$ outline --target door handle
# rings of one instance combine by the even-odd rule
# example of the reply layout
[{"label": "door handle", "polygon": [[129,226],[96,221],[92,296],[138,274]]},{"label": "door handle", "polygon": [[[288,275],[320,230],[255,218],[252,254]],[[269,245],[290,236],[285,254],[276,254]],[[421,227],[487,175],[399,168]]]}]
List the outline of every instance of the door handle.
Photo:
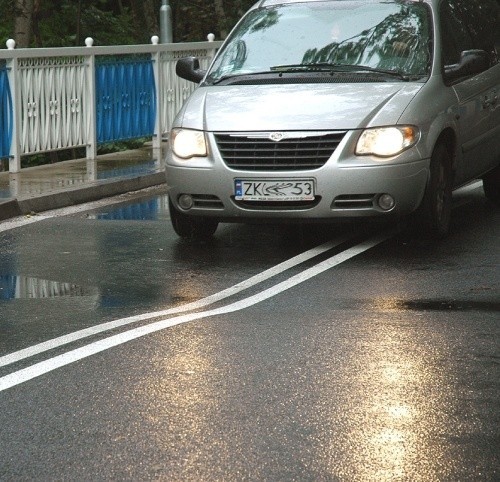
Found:
[{"label": "door handle", "polygon": [[493,90],[490,95],[485,96],[483,100],[483,107],[486,108],[491,106],[491,107],[495,106],[498,102],[498,95],[496,90]]}]

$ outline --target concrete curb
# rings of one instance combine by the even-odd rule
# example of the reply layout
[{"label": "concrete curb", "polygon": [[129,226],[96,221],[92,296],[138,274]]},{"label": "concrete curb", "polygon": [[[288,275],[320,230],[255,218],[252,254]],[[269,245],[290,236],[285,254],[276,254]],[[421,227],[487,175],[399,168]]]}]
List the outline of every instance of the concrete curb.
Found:
[{"label": "concrete curb", "polygon": [[92,185],[88,185],[81,187],[75,187],[22,199],[8,199],[5,201],[0,201],[0,220],[5,220],[20,215],[46,211],[80,204],[139,190],[166,183],[165,171],[153,173],[131,178],[125,178],[110,180],[104,180]]},{"label": "concrete curb", "polygon": [[10,198],[5,200],[0,200],[0,221],[2,221],[14,217],[18,216],[22,214],[17,199]]}]

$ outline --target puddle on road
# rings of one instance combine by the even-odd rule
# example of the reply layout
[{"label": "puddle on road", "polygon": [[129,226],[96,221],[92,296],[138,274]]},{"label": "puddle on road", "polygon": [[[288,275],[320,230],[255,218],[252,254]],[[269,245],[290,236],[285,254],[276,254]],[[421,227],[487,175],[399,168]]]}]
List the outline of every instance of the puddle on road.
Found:
[{"label": "puddle on road", "polygon": [[500,313],[500,302],[496,301],[457,300],[417,300],[413,301],[402,301],[398,304],[401,309],[419,311],[471,311],[492,312],[496,312]]},{"label": "puddle on road", "polygon": [[88,219],[109,220],[137,220],[156,221],[167,217],[168,209],[166,195],[165,197],[157,198],[139,203],[130,204],[107,211],[89,215]]},{"label": "puddle on road", "polygon": [[0,275],[0,300],[25,299],[36,299],[66,297],[80,297],[97,295],[97,289],[87,288],[74,284],[23,276],[13,275]]},{"label": "puddle on road", "polygon": [[99,179],[109,179],[119,177],[132,177],[152,173],[158,171],[158,163],[155,159],[148,161],[141,164],[134,164],[130,166],[122,167],[116,167],[98,172],[97,177]]},{"label": "puddle on road", "polygon": [[424,299],[412,300],[390,299],[378,299],[367,303],[376,309],[383,311],[440,311],[444,312],[451,311],[468,311],[500,313],[500,301],[495,300],[449,299]]},{"label": "puddle on road", "polygon": [[162,161],[157,159],[149,159],[139,163],[137,158],[129,159],[117,158],[119,159],[86,160],[69,161],[45,166],[43,170],[23,170],[16,174],[0,171],[0,198],[27,196],[57,191],[62,189],[80,186],[98,181],[119,178],[132,178],[158,172],[162,169]]}]

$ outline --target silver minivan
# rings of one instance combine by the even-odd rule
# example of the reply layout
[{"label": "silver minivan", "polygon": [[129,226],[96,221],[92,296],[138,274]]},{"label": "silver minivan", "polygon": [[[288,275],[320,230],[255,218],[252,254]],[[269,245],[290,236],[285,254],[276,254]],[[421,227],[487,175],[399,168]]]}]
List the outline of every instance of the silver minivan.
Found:
[{"label": "silver minivan", "polygon": [[399,218],[411,215],[422,233],[441,238],[449,232],[452,190],[480,177],[487,197],[498,205],[500,201],[500,9],[497,0],[260,0],[244,15],[223,44],[207,72],[200,69],[198,58],[191,57],[177,61],[177,75],[199,84],[173,121],[166,161],[171,221],[178,236],[213,236],[219,222],[306,221],[358,218]]}]

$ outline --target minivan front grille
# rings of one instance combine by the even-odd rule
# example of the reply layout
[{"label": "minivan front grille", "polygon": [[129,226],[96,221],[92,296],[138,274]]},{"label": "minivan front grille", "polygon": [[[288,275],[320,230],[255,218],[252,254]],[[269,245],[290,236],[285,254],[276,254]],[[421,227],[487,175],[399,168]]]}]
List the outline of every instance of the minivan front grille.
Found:
[{"label": "minivan front grille", "polygon": [[331,132],[323,134],[306,135],[290,133],[283,134],[283,139],[276,141],[270,139],[270,133],[264,134],[249,133],[245,134],[229,134],[223,133],[215,134],[215,139],[222,158],[227,166],[235,170],[256,171],[296,171],[317,169],[323,166],[332,155],[345,135],[345,131],[340,132]]}]

